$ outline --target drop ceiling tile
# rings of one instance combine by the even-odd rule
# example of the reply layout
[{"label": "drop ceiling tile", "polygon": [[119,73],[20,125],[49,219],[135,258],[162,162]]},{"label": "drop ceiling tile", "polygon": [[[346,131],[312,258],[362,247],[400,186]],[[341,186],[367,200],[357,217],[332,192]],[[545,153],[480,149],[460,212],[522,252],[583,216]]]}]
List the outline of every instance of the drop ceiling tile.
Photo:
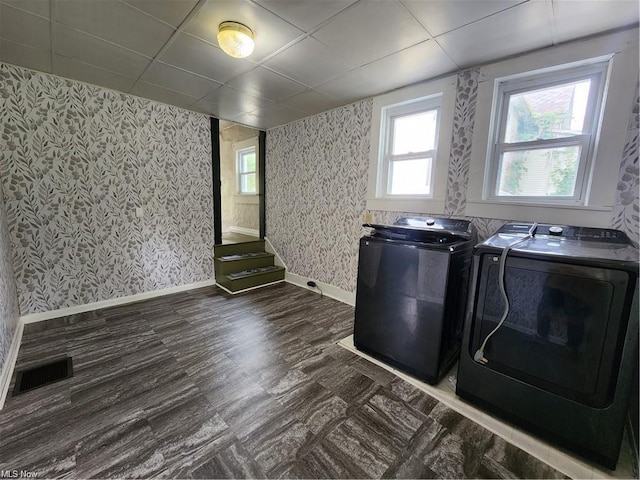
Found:
[{"label": "drop ceiling tile", "polygon": [[355,0],[298,0],[294,1],[288,0],[255,0],[261,5],[285,20],[291,23],[300,29],[307,32],[337,14],[344,9],[355,2]]},{"label": "drop ceiling tile", "polygon": [[524,0],[457,0],[453,1],[431,0],[401,0],[406,7],[428,31],[431,35],[436,36],[493,14],[522,2]]},{"label": "drop ceiling tile", "polygon": [[241,23],[247,26],[254,32],[255,50],[248,58],[255,62],[260,61],[293,40],[299,37],[303,32],[262,7],[247,0],[209,0],[187,27],[186,31],[213,44],[218,45],[217,41],[218,25],[224,21],[233,20]]},{"label": "drop ceiling tile", "polygon": [[345,103],[348,103],[373,96],[384,91],[384,80],[380,79],[372,78],[364,73],[362,67],[351,71],[343,76],[325,83],[315,88],[322,93],[332,96],[341,100]]},{"label": "drop ceiling tile", "polygon": [[50,27],[49,21],[43,18],[5,4],[0,4],[0,38],[31,47],[43,51],[50,51]]},{"label": "drop ceiling tile", "polygon": [[158,62],[153,62],[142,76],[140,80],[197,98],[201,98],[205,96],[221,86],[221,84],[194,74],[185,71],[169,65]]},{"label": "drop ceiling tile", "polygon": [[458,67],[448,56],[435,40],[429,40],[369,64],[361,68],[361,72],[370,78],[375,79],[375,84],[380,86],[382,92],[405,86],[439,76],[448,73],[456,71]]},{"label": "drop ceiling tile", "polygon": [[570,2],[566,1],[556,1],[552,2],[556,33],[556,42],[558,43],[628,25],[637,24],[639,20],[639,4],[637,0],[613,0],[605,1],[575,0]]},{"label": "drop ceiling tile", "polygon": [[217,118],[221,118],[219,114],[219,105],[214,103],[203,100],[199,100],[190,106],[190,109],[197,112],[206,114]]},{"label": "drop ceiling tile", "polygon": [[306,87],[283,76],[269,70],[263,67],[258,67],[235,78],[228,83],[231,87],[250,93],[256,96],[275,101],[291,96],[304,91]]},{"label": "drop ceiling tile", "polygon": [[281,105],[276,104],[233,119],[234,121],[257,128],[265,130],[297,120],[306,117],[307,114],[290,109]]},{"label": "drop ceiling tile", "polygon": [[[225,109],[225,112],[233,111],[238,115],[250,112],[260,108],[264,108],[273,104],[273,102],[232,88],[227,86],[224,86],[217,89],[202,100],[214,103]],[[231,118],[231,115],[225,115],[225,118]]]},{"label": "drop ceiling tile", "polygon": [[332,50],[313,38],[309,37],[282,51],[264,64],[273,70],[288,76],[293,79],[312,87],[351,70],[356,65],[351,65],[337,52]]},{"label": "drop ceiling tile", "polygon": [[457,70],[456,64],[451,60],[437,43],[432,39],[354,70],[343,76],[316,87],[321,92],[345,101],[353,101],[385,93],[391,90],[423,81]]},{"label": "drop ceiling tile", "polygon": [[54,24],[55,42],[54,50],[56,54],[65,57],[74,58],[82,62],[115,72],[130,78],[138,78],[150,62],[150,59],[131,51],[58,24]]},{"label": "drop ceiling tile", "polygon": [[232,120],[247,114],[241,111],[229,101],[222,105],[215,102],[204,100],[200,100],[189,107],[192,110],[210,115],[220,119]]},{"label": "drop ceiling tile", "polygon": [[150,57],[155,56],[169,39],[174,32],[173,28],[139,11],[124,3],[114,0],[87,1],[83,0],[55,0],[55,17],[58,22],[78,30],[114,43]]},{"label": "drop ceiling tile", "polygon": [[130,93],[144,98],[183,108],[187,108],[192,104],[198,101],[198,99],[190,96],[154,85],[138,81],[130,92]]},{"label": "drop ceiling tile", "polygon": [[314,90],[311,89],[288,98],[278,103],[283,105],[311,115],[330,110],[344,104],[344,102]]},{"label": "drop ceiling tile", "polygon": [[2,4],[3,3],[40,16],[49,19],[50,17],[50,0],[2,0]]},{"label": "drop ceiling tile", "polygon": [[254,64],[244,59],[238,59],[230,57],[216,47],[192,36],[185,34],[180,34],[159,59],[164,63],[175,66],[219,82],[224,83],[236,76],[254,67]]},{"label": "drop ceiling tile", "polygon": [[425,30],[398,0],[386,1],[360,2],[335,17],[325,26],[312,35],[335,51],[339,52],[354,65],[363,65],[428,39],[429,36]]},{"label": "drop ceiling tile", "polygon": [[28,68],[45,72],[51,72],[51,53],[39,50],[6,40],[0,40],[0,61]]},{"label": "drop ceiling tile", "polygon": [[53,73],[61,76],[123,92],[128,92],[134,85],[135,79],[129,78],[114,72],[100,68],[69,58],[56,55],[53,60]]},{"label": "drop ceiling tile", "polygon": [[178,27],[197,3],[198,0],[124,0],[129,4],[175,27]]},{"label": "drop ceiling tile", "polygon": [[552,31],[546,2],[540,1],[535,1],[522,4],[442,35],[437,38],[438,43],[461,68],[482,64],[508,56],[552,45]]}]

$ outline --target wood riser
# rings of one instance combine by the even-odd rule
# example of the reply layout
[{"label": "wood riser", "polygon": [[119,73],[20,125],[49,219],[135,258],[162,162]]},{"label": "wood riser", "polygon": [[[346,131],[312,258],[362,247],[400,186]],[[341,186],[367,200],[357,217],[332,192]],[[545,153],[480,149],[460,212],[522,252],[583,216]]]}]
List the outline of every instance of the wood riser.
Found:
[{"label": "wood riser", "polygon": [[214,259],[215,270],[216,276],[248,270],[254,268],[268,266],[273,264],[274,257],[271,255],[269,256],[229,261],[222,261],[218,259]]},{"label": "wood riser", "polygon": [[232,292],[235,292],[278,281],[284,280],[285,273],[285,269],[280,269],[237,279],[230,279],[227,275],[222,275],[217,279],[217,283]]}]

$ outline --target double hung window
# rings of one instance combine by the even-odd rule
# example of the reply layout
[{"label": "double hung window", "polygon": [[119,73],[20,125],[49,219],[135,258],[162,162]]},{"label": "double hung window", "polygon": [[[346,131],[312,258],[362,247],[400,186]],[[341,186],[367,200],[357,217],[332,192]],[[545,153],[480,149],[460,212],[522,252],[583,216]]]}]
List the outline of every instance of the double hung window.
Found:
[{"label": "double hung window", "polygon": [[588,186],[604,92],[608,61],[544,74],[520,76],[514,79],[497,79],[496,84],[496,94],[493,113],[492,136],[488,174],[485,187],[488,199],[496,201],[517,201],[562,204],[584,204]]}]

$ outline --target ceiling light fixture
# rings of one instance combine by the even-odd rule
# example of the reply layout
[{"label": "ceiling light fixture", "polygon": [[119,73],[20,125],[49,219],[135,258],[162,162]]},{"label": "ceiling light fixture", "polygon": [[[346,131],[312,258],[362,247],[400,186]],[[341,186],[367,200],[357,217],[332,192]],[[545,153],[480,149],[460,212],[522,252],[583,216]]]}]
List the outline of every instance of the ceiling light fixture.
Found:
[{"label": "ceiling light fixture", "polygon": [[236,58],[243,58],[248,56],[254,51],[254,43],[252,30],[246,26],[237,22],[231,21],[225,21],[220,24],[217,38],[220,48],[229,55]]}]

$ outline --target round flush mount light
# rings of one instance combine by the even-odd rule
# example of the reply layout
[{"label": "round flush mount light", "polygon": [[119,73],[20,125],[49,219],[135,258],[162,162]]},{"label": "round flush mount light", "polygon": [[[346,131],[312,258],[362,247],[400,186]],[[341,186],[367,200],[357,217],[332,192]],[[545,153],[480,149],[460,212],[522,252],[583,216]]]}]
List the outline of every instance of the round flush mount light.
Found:
[{"label": "round flush mount light", "polygon": [[225,21],[220,24],[217,38],[220,48],[229,55],[236,58],[243,58],[248,56],[253,52],[254,46],[253,33],[251,29],[244,25],[233,21]]}]

